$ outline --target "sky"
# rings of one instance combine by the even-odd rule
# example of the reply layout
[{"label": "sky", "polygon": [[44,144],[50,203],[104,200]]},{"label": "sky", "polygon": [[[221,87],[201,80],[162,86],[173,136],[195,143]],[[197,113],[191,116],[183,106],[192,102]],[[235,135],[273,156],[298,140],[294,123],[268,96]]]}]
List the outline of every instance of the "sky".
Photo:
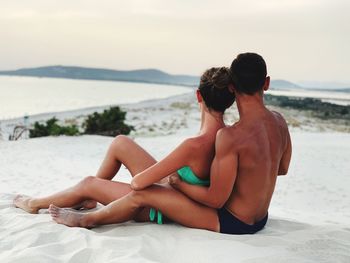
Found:
[{"label": "sky", "polygon": [[0,0],[0,70],[51,65],[71,65],[117,69],[123,70],[147,68],[156,68],[172,74],[182,74],[199,75],[208,67],[225,65],[229,66],[237,54],[244,52],[257,52],[265,58],[268,66],[268,72],[272,79],[284,79],[296,82],[300,81],[335,82],[346,85],[350,83],[350,1],[344,0],[224,0],[217,1],[201,0],[130,0],[126,1],[112,0]]}]

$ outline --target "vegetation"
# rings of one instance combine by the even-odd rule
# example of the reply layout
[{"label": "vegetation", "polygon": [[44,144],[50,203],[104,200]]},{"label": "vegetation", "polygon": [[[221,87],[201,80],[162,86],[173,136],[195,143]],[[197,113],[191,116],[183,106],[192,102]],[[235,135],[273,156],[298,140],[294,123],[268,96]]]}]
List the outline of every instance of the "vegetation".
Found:
[{"label": "vegetation", "polygon": [[58,119],[54,117],[45,122],[47,123],[45,124],[40,124],[39,122],[35,122],[34,124],[34,128],[29,130],[29,137],[31,138],[47,136],[54,136],[65,135],[72,136],[80,134],[79,131],[78,127],[75,125],[65,126],[61,126],[57,124]]},{"label": "vegetation", "polygon": [[308,98],[298,98],[282,96],[265,95],[265,100],[266,104],[275,106],[291,108],[292,109],[303,110],[310,111],[313,117],[317,117],[323,119],[335,119],[350,120],[350,106],[337,105],[335,104],[324,102],[318,99]]},{"label": "vegetation", "polygon": [[105,110],[101,113],[94,112],[94,113],[88,116],[83,125],[85,129],[85,134],[95,134],[109,136],[116,136],[122,134],[126,135],[130,133],[135,127],[128,125],[124,123],[126,114],[127,113],[123,111],[118,107],[111,107],[109,110]]},{"label": "vegetation", "polygon": [[[109,136],[116,136],[122,134],[126,135],[130,133],[135,127],[128,125],[124,123],[126,114],[127,113],[123,111],[118,107],[111,107],[111,108],[100,113],[95,112],[87,116],[87,118],[83,124],[84,134],[93,134]],[[56,136],[63,135],[72,136],[81,134],[77,126],[76,125],[62,126],[56,123],[59,121],[54,117],[42,124],[38,122],[34,122],[34,128],[29,130],[29,137],[31,138],[49,136]]]}]

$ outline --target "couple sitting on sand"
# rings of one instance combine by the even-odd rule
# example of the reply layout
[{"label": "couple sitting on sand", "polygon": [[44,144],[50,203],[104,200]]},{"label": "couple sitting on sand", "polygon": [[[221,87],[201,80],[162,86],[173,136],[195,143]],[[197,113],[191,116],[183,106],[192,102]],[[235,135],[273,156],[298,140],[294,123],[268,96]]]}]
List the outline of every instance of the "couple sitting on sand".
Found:
[{"label": "couple sitting on sand", "polygon": [[[142,148],[126,136],[117,136],[112,142],[96,176],[86,177],[76,185],[61,192],[42,198],[33,198],[19,195],[14,200],[15,206],[36,214],[40,208],[48,208],[53,220],[58,223],[73,227],[84,227],[89,228],[100,225],[125,222],[129,220],[134,220],[139,222],[154,221],[160,224],[166,221],[173,221],[188,227],[208,230],[229,234],[252,234],[262,229],[267,222],[269,205],[273,194],[277,176],[286,175],[291,157],[291,142],[286,122],[279,113],[268,110],[263,104],[263,94],[269,87],[270,79],[267,75],[266,64],[261,56],[253,53],[245,53],[237,56],[230,68],[211,68],[202,75],[197,92],[197,98],[201,112],[201,125],[198,134],[185,140],[172,152],[162,160],[158,162]],[[239,121],[231,126],[226,126],[223,120],[224,111],[236,101],[240,117]],[[123,163],[133,176],[131,184],[111,181]],[[96,207],[97,202],[102,203],[104,207],[95,211],[84,213],[75,210],[59,207],[68,207],[89,209]]]}]

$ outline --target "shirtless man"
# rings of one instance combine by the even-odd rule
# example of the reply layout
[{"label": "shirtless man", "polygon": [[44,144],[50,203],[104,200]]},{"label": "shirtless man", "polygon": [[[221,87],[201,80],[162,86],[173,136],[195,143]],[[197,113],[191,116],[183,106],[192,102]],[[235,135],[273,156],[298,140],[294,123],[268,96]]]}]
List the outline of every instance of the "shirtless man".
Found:
[{"label": "shirtless man", "polygon": [[216,154],[211,169],[211,184],[207,191],[202,188],[185,183],[172,176],[171,181],[173,186],[198,202],[212,206],[216,199],[219,203],[227,196],[229,197],[223,207],[217,211],[220,223],[220,232],[235,234],[254,233],[263,228],[267,220],[268,209],[274,191],[277,175],[287,175],[292,149],[290,136],[286,122],[279,113],[269,110],[264,106],[263,93],[269,88],[270,78],[266,77],[267,73],[265,61],[260,55],[252,53],[239,54],[232,63],[231,68],[233,83],[232,90],[235,94],[240,120],[232,126],[221,129],[217,134],[216,143]]},{"label": "shirtless man", "polygon": [[[267,72],[265,62],[261,56],[251,53],[237,55],[230,68],[233,82],[230,88],[235,94],[240,117],[239,121],[230,127],[223,128],[216,133],[215,156],[210,171],[210,187],[188,184],[180,179],[179,175],[171,175],[169,179],[170,184],[176,189],[155,184],[146,187],[139,184],[141,175],[136,175],[131,183],[132,191],[123,197],[110,203],[98,211],[83,214],[64,209],[51,205],[49,210],[53,218],[57,223],[81,227],[91,227],[104,224],[120,223],[136,218],[142,209],[146,207],[151,207],[159,211],[166,217],[185,226],[204,229],[229,234],[252,234],[262,229],[267,221],[268,210],[278,175],[283,175],[287,173],[291,156],[291,143],[287,125],[285,121],[281,115],[266,108],[263,101],[263,94],[269,87],[270,78],[266,76]],[[191,146],[191,155],[178,154],[167,160],[176,166],[180,160],[187,159],[203,150],[202,146],[197,143]]]}]

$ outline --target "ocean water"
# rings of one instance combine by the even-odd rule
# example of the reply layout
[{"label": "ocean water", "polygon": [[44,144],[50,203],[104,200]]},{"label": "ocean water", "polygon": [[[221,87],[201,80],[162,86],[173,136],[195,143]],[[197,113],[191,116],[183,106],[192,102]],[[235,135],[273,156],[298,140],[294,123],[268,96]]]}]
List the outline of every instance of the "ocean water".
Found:
[{"label": "ocean water", "polygon": [[116,105],[128,103],[135,103],[146,100],[153,99],[158,99],[186,93],[194,91],[189,88],[178,86],[165,85],[142,83],[124,82],[104,81],[63,79],[49,78],[26,77],[8,76],[0,76],[0,119],[8,119],[30,115],[49,112],[58,112],[90,107],[110,105]]}]

